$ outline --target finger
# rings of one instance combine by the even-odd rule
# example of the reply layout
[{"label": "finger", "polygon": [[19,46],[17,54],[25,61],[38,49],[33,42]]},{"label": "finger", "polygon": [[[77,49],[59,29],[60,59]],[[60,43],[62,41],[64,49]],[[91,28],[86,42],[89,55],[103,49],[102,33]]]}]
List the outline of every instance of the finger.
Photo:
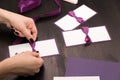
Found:
[{"label": "finger", "polygon": [[43,67],[44,61],[41,57],[40,57],[38,58],[39,62],[38,60],[39,64],[39,69],[42,65]]},{"label": "finger", "polygon": [[34,73],[29,73],[29,75],[33,76],[34,75],[36,74]]},{"label": "finger", "polygon": [[36,73],[40,72],[40,68],[36,70],[35,69],[35,73]]},{"label": "finger", "polygon": [[15,30],[14,33],[15,35],[21,37],[26,37],[22,34],[24,33],[19,32],[21,31]]},{"label": "finger", "polygon": [[33,35],[32,37],[31,33],[29,29],[25,29],[25,31],[24,29],[22,33],[24,34],[24,35],[28,40],[33,39]]},{"label": "finger", "polygon": [[27,28],[31,31],[31,34],[34,40],[35,41],[37,37],[37,31],[36,27],[34,23],[30,23],[32,24],[29,24]]},{"label": "finger", "polygon": [[31,30],[34,41],[36,40],[37,36],[37,30],[34,28],[31,29]]},{"label": "finger", "polygon": [[24,77],[32,76],[35,75],[35,72],[30,72],[28,73],[27,73],[17,74]]},{"label": "finger", "polygon": [[28,77],[30,75],[28,74],[17,74],[24,77]]},{"label": "finger", "polygon": [[39,53],[34,52],[31,54],[35,57],[39,57]]},{"label": "finger", "polygon": [[10,23],[6,23],[6,25],[9,29],[11,27]]},{"label": "finger", "polygon": [[11,28],[11,30],[16,36],[25,37],[20,31],[16,29],[11,26],[10,30]]}]

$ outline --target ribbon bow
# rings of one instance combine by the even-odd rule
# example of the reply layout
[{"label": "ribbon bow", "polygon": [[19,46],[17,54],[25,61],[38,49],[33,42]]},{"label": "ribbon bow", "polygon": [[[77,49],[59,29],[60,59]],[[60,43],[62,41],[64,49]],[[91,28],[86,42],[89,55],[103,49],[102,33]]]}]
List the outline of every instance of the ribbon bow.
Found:
[{"label": "ribbon bow", "polygon": [[76,18],[76,19],[79,23],[83,23],[84,22],[83,18],[79,17],[77,17],[73,11],[69,11],[68,14],[70,16]]},{"label": "ribbon bow", "polygon": [[82,27],[82,31],[84,32],[86,36],[85,39],[86,45],[90,45],[92,42],[88,34],[89,30],[90,29],[86,26],[87,27]]},{"label": "ribbon bow", "polygon": [[[87,27],[82,27],[82,31],[84,32],[86,36],[85,39],[86,45],[88,45],[92,43],[92,42],[88,34],[89,30],[89,28]],[[77,17],[73,11],[69,11],[68,14],[70,16],[76,18],[76,19],[79,23],[83,23],[84,22],[83,18],[79,17]]]}]

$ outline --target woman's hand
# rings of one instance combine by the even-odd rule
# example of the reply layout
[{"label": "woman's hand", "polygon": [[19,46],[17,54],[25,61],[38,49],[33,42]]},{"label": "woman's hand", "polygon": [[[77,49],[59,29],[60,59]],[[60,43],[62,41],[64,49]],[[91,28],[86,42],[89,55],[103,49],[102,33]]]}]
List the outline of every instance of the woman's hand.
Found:
[{"label": "woman's hand", "polygon": [[6,10],[0,9],[0,22],[4,23],[10,28],[14,30],[15,35],[22,37],[26,37],[28,40],[33,39],[35,42],[37,35],[37,30],[34,22],[32,18],[27,17],[11,12]]},{"label": "woman's hand", "polygon": [[28,52],[24,52],[16,55],[3,61],[4,63],[5,68],[6,66],[6,71],[7,69],[8,73],[12,74],[11,73],[13,74],[24,75],[26,76],[27,75],[34,75],[34,74],[39,72],[40,71],[40,67],[42,66],[44,62],[42,58],[40,57],[38,53],[34,52],[26,51]]}]

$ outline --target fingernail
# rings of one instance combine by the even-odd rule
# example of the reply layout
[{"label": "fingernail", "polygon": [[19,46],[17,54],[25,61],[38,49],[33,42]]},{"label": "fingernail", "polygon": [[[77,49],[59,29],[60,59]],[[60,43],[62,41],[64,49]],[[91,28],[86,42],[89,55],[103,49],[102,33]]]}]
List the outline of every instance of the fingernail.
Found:
[{"label": "fingernail", "polygon": [[38,40],[38,37],[35,39]]},{"label": "fingernail", "polygon": [[31,37],[29,40],[30,43],[33,43],[34,41]]},{"label": "fingernail", "polygon": [[36,53],[39,53],[39,51],[36,51]]},{"label": "fingernail", "polygon": [[16,31],[12,28],[11,27],[11,31],[15,32]]},{"label": "fingernail", "polygon": [[13,26],[10,27],[13,28]]},{"label": "fingernail", "polygon": [[31,32],[31,36],[33,33],[34,32]]},{"label": "fingernail", "polygon": [[14,33],[17,35],[19,35],[19,33],[17,32]]},{"label": "fingernail", "polygon": [[15,53],[16,56],[18,53]]}]

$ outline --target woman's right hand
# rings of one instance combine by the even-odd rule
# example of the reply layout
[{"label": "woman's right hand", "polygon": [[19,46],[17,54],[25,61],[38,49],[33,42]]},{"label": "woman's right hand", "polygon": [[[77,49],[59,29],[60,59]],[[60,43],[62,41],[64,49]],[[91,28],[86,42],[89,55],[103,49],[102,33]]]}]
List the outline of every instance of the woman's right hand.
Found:
[{"label": "woman's right hand", "polygon": [[7,67],[11,67],[11,72],[9,72],[13,74],[24,75],[34,75],[34,74],[39,72],[40,71],[40,67],[42,66],[44,62],[42,58],[40,57],[38,53],[34,52],[26,51],[28,52],[24,52],[16,55],[12,57],[7,60],[9,65],[10,64],[12,65]]}]

